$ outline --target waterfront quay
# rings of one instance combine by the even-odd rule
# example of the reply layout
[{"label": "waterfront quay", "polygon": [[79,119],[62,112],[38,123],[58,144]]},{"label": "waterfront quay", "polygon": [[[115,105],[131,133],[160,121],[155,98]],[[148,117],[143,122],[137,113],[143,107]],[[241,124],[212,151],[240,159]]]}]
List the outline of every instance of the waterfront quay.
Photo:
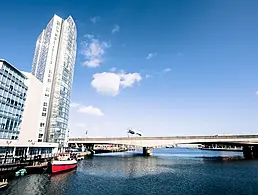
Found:
[{"label": "waterfront quay", "polygon": [[57,155],[58,151],[58,145],[57,143],[31,142],[31,140],[28,140],[27,143],[20,140],[7,140],[9,141],[0,140],[0,178],[11,175],[14,172],[19,169],[24,168],[28,166],[38,166],[42,167],[47,166],[48,161],[49,162]]}]

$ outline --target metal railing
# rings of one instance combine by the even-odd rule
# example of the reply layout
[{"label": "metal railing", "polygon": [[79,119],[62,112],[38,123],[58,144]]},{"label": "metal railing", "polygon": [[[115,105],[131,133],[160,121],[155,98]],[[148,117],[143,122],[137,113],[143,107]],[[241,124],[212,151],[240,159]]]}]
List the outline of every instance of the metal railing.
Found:
[{"label": "metal railing", "polygon": [[70,137],[69,142],[78,141],[103,141],[126,140],[169,140],[188,139],[243,139],[258,138],[258,135],[214,135],[210,136],[180,136],[162,137],[119,137],[101,138],[71,138]]},{"label": "metal railing", "polygon": [[7,164],[5,165],[12,164],[16,164],[23,163],[27,161],[34,161],[48,159],[53,158],[57,156],[57,154],[48,153],[46,154],[39,154],[23,156],[13,156],[11,157],[9,156],[5,158],[6,157],[0,157],[0,165]]}]

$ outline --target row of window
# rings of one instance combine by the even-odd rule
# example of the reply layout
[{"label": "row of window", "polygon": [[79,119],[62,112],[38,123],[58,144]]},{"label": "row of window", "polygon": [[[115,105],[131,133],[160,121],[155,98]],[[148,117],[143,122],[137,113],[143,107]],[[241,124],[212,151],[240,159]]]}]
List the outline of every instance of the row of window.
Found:
[{"label": "row of window", "polygon": [[8,66],[3,66],[3,70],[2,68],[3,72],[2,73],[6,74],[4,75],[9,75],[11,78],[12,76],[15,81],[23,83],[25,79],[25,78],[20,75],[16,73],[12,70],[8,68],[6,67]]},{"label": "row of window", "polygon": [[12,100],[14,99],[7,98],[6,102],[12,105],[22,107],[25,106],[19,102]]},{"label": "row of window", "polygon": [[20,124],[21,121],[16,120],[9,118],[5,119],[5,118],[0,117],[0,128],[3,129],[11,131],[16,131],[20,130],[18,128]]},{"label": "row of window", "polygon": [[3,113],[7,115],[10,113],[12,115],[14,116],[12,117],[15,117],[19,115],[22,115],[23,109],[24,108],[15,107],[9,104],[5,104],[5,102],[0,102],[0,113]]},{"label": "row of window", "polygon": [[10,118],[18,120],[21,120],[22,116],[21,113],[23,112],[17,112],[17,110],[16,110],[13,112],[8,112],[5,110],[0,110],[0,116],[2,116],[6,118]]},{"label": "row of window", "polygon": [[[10,104],[17,106],[22,107],[24,106],[22,106],[26,99],[24,98],[22,98],[18,96],[16,96],[10,93],[1,93],[2,91],[0,87],[0,100],[4,101],[2,102],[12,103]],[[17,105],[16,104],[15,102],[17,102]],[[12,102],[13,99],[13,104]]]},{"label": "row of window", "polygon": [[1,69],[3,70],[0,71],[0,75],[2,75],[1,78],[5,77],[6,80],[8,77],[8,80],[16,83],[19,85],[23,84],[25,79],[21,76],[20,76],[16,73],[12,74],[6,70]]},{"label": "row of window", "polygon": [[1,77],[0,79],[1,83],[1,87],[5,89],[6,91],[10,90],[8,91],[14,92],[18,94],[20,95],[18,96],[25,96],[26,90],[27,92],[27,88],[24,84],[24,87],[23,85],[19,85],[13,82],[8,82],[8,80],[4,79],[3,78],[5,78],[4,76],[2,79]]},{"label": "row of window", "polygon": [[0,139],[11,139],[15,140],[18,139],[18,134],[14,133],[6,132],[2,132],[0,129]]}]

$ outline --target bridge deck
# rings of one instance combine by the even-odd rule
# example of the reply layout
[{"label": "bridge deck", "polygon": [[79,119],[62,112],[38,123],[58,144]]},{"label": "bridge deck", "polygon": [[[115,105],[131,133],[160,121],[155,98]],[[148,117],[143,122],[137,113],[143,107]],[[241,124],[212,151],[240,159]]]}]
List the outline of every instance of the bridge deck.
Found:
[{"label": "bridge deck", "polygon": [[128,140],[126,141],[133,140],[185,140],[193,140],[208,139],[212,140],[217,139],[215,140],[222,139],[222,140],[229,139],[253,139],[257,138],[258,140],[258,135],[216,135],[214,136],[177,136],[159,137],[118,137],[100,138],[92,138],[94,137],[88,138],[71,138],[70,137],[69,142],[88,141],[111,141]]}]

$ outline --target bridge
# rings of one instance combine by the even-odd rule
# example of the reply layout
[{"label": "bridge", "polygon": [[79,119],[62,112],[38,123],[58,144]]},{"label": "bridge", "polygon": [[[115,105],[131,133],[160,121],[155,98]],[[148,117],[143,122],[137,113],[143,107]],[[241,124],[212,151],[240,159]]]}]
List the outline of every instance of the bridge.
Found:
[{"label": "bridge", "polygon": [[161,137],[120,137],[114,138],[116,137],[108,138],[69,138],[69,146],[73,147],[76,146],[87,147],[92,146],[95,144],[112,144],[131,145],[143,147],[143,154],[150,155],[152,154],[152,148],[156,148],[165,147],[166,145],[185,144],[219,144],[230,145],[243,146],[243,153],[246,158],[254,157],[258,157],[258,135],[215,135],[211,136],[183,136]]}]

